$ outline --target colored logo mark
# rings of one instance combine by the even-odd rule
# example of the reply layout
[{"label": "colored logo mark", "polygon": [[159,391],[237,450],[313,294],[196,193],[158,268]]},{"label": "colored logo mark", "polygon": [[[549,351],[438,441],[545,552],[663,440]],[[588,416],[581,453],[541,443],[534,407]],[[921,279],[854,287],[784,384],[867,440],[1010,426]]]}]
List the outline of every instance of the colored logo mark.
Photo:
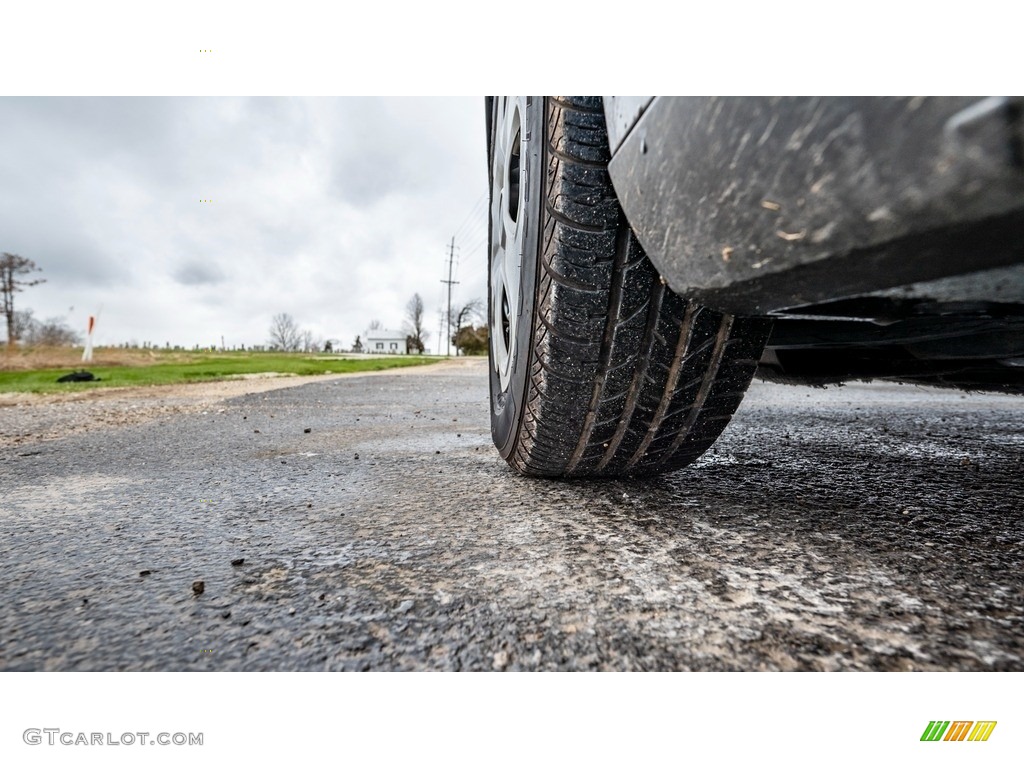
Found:
[{"label": "colored logo mark", "polygon": [[998,721],[930,721],[921,737],[920,741],[987,741]]}]

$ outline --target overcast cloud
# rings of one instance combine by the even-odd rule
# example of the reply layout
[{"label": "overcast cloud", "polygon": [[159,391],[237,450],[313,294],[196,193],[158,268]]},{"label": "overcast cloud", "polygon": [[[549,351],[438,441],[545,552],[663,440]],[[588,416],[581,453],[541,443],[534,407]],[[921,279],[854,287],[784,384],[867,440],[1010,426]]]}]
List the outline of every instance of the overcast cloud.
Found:
[{"label": "overcast cloud", "polygon": [[0,249],[35,260],[47,282],[17,295],[18,308],[31,308],[37,317],[63,316],[76,330],[84,329],[87,316],[101,310],[96,332],[97,345],[129,341],[211,346],[266,343],[271,316],[288,311],[302,327],[347,348],[373,318],[400,328],[407,300],[418,291],[427,305],[431,347],[436,350],[447,245],[454,233],[458,250],[456,301],[486,297],[486,172],[483,99],[361,98],[0,98]]}]

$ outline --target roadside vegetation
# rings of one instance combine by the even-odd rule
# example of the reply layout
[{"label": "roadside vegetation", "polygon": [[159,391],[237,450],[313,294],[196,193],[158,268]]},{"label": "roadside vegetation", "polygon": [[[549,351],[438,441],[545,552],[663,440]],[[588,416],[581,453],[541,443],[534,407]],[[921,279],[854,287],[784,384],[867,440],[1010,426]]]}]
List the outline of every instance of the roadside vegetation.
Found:
[{"label": "roadside vegetation", "polygon": [[[96,348],[92,362],[82,366],[81,349],[65,348],[22,348],[0,357],[0,392],[23,392],[46,393],[73,391],[102,387],[140,386],[210,381],[260,374],[309,375],[374,371],[436,362],[438,358],[400,355],[383,357],[320,355],[273,352],[194,352]],[[85,369],[98,377],[100,381],[57,383],[57,379],[66,374]]]}]

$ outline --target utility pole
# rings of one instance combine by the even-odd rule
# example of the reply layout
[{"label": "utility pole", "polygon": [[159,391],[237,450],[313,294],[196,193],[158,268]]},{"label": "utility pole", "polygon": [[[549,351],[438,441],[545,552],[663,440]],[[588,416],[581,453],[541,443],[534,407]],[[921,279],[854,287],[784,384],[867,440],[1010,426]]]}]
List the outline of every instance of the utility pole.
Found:
[{"label": "utility pole", "polygon": [[459,283],[452,280],[452,272],[454,252],[454,235],[451,241],[448,262],[448,279],[440,281],[447,285],[447,320],[448,332],[446,336],[447,340],[446,355],[450,357],[451,333],[451,295],[452,285]]},{"label": "utility pole", "polygon": [[445,320],[443,314],[439,308],[439,322],[438,345],[438,355],[440,355],[442,342],[445,334],[444,333]]}]

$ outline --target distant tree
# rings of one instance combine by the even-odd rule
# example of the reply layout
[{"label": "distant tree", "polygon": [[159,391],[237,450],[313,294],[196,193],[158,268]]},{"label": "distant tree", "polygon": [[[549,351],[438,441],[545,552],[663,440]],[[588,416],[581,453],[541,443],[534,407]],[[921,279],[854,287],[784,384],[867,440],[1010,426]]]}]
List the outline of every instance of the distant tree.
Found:
[{"label": "distant tree", "polygon": [[33,328],[37,325],[39,321],[35,319],[32,309],[26,309],[22,310],[16,310],[13,314],[14,339],[25,340],[30,334]]},{"label": "distant tree", "polygon": [[0,293],[2,293],[3,309],[7,323],[7,344],[8,348],[12,347],[18,340],[15,317],[14,294],[24,289],[46,281],[40,278],[32,280],[21,279],[23,275],[27,275],[35,271],[41,271],[32,260],[13,254],[4,252],[0,258]]},{"label": "distant tree", "polygon": [[424,307],[423,302],[419,294],[415,293],[406,306],[407,351],[415,351],[420,354],[424,352],[426,340],[429,336],[429,332],[424,328]]},{"label": "distant tree", "polygon": [[67,325],[63,318],[55,317],[40,321],[32,319],[31,324],[22,337],[26,343],[35,346],[71,346],[81,343],[81,336]]},{"label": "distant tree", "polygon": [[452,313],[449,319],[449,327],[451,342],[456,346],[457,354],[459,350],[458,336],[460,331],[468,326],[472,333],[474,320],[483,319],[484,305],[481,299],[476,298],[468,301],[460,307],[452,309]]},{"label": "distant tree", "polygon": [[360,353],[363,351],[363,345],[361,339],[359,335],[357,335],[353,344],[352,349],[353,352]]},{"label": "distant tree", "polygon": [[322,337],[317,336],[310,330],[303,329],[300,333],[300,349],[305,352],[310,353],[317,353],[324,349],[324,342]]},{"label": "distant tree", "polygon": [[368,328],[368,330],[379,330],[383,328],[383,325],[380,320],[375,319],[370,321]]},{"label": "distant tree", "polygon": [[486,354],[488,350],[489,335],[487,325],[482,325],[475,327],[467,325],[459,329],[455,338],[456,349],[463,355],[479,355]]},{"label": "distant tree", "polygon": [[303,340],[300,330],[291,315],[287,313],[280,313],[273,316],[270,332],[269,344],[271,348],[283,351],[299,351]]}]

